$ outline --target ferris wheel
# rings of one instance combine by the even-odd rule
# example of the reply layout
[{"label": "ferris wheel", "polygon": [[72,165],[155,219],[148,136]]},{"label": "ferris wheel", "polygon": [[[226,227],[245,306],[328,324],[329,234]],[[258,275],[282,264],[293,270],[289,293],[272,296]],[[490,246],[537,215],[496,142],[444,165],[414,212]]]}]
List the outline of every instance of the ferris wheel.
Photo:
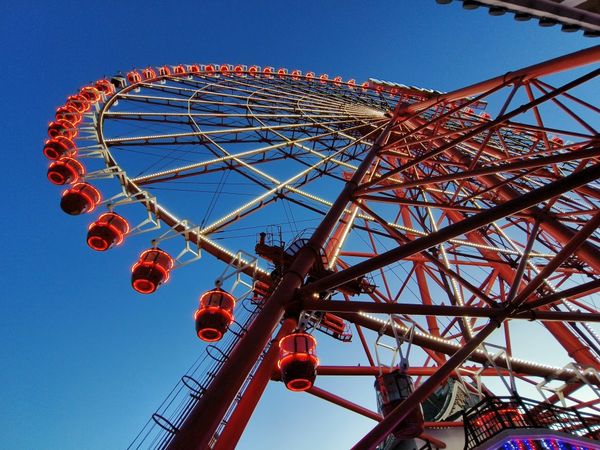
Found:
[{"label": "ferris wheel", "polygon": [[[60,207],[70,215],[93,213],[86,243],[97,252],[126,244],[131,235],[148,236],[148,243],[131,269],[132,288],[146,296],[177,281],[177,269],[210,255],[223,262],[226,271],[202,295],[195,315],[196,333],[221,355],[209,381],[204,385],[191,375],[182,380],[193,392],[175,418],[154,417],[167,436],[153,442],[155,448],[234,448],[268,380],[283,381],[288,389],[315,395],[380,422],[355,448],[374,448],[390,436],[400,440],[429,437],[429,428],[460,426],[460,411],[504,387],[514,394],[522,386],[535,386],[543,400],[582,411],[599,412],[600,339],[593,323],[600,321],[597,293],[600,289],[600,149],[598,145],[598,107],[582,98],[598,76],[598,69],[582,73],[578,68],[600,61],[600,48],[592,48],[448,93],[371,79],[363,83],[297,70],[223,64],[150,67],[87,85],[58,108],[44,147],[50,182],[65,186]],[[371,411],[318,387],[320,376],[374,376],[380,412]],[[330,364],[318,345],[323,340],[353,342],[361,354],[350,352],[346,365]],[[522,333],[538,333],[561,365],[548,361],[549,354],[532,355]],[[242,295],[227,286],[243,286]]]}]

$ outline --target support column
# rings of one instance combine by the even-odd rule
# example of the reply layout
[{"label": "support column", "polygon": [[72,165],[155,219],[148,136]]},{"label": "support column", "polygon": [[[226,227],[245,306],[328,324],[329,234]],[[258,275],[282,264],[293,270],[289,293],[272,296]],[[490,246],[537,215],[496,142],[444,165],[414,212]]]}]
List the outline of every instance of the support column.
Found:
[{"label": "support column", "polygon": [[284,320],[268,351],[245,391],[244,394],[229,419],[213,450],[230,450],[235,448],[268,383],[270,380],[272,371],[276,364],[279,353],[279,348],[278,343],[281,338],[291,333],[298,323],[292,318]]}]

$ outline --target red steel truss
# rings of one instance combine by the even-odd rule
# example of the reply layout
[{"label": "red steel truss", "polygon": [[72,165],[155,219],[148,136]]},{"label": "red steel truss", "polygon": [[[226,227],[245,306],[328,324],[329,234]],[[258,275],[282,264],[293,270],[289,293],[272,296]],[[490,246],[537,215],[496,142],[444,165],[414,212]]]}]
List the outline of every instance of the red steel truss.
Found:
[{"label": "red steel truss", "polygon": [[[575,97],[573,91],[599,74],[599,68],[555,88],[541,78],[600,61],[600,47],[596,47],[506,74],[475,85],[408,105],[399,102],[386,126],[304,247],[297,253],[265,304],[258,319],[234,348],[225,364],[168,448],[205,449],[254,361],[258,358],[284,314],[300,310],[335,311],[358,327],[378,328],[364,313],[398,314],[401,322],[406,315],[426,315],[428,332],[415,338],[415,343],[431,351],[432,367],[415,368],[413,373],[428,376],[409,397],[357,444],[354,449],[373,449],[419,404],[465,361],[482,361],[476,349],[496,329],[507,326],[506,319],[539,319],[581,366],[600,369],[600,365],[594,351],[564,323],[600,321],[600,314],[591,307],[576,311],[550,308],[564,297],[580,297],[599,290],[597,278],[575,287],[566,282],[578,270],[597,276],[600,271],[600,252],[596,232],[600,222],[598,179],[600,175],[598,135],[586,114],[600,112],[595,107]],[[375,302],[318,300],[318,293],[330,291],[362,276],[376,272],[401,260],[411,261],[422,298],[422,305],[400,303],[382,275],[383,286],[369,294]],[[330,253],[356,210],[369,215],[397,243],[397,247],[381,253],[375,244],[358,252],[341,249],[336,272],[305,285],[305,278],[326,247]],[[488,277],[479,287],[470,283],[461,275],[461,265],[474,264],[455,251],[430,252],[438,246],[464,236],[474,244],[481,257],[477,264],[488,268]],[[552,103],[585,128],[583,132],[545,128],[541,107]],[[508,93],[497,117],[490,120],[475,119],[468,106],[498,94],[507,87]],[[451,307],[431,304],[430,282],[437,278],[441,284],[449,279],[469,298],[454,295]],[[490,235],[511,241],[512,227],[526,235],[525,247],[517,246],[518,260],[510,261],[491,244]],[[252,394],[247,394],[235,413],[247,420],[272,372],[267,368],[254,378]],[[435,207],[443,212],[435,227],[425,234],[413,232],[416,221],[423,220],[404,206]],[[448,335],[435,320],[438,315],[453,316],[463,329],[462,344],[459,348],[434,337]],[[308,392],[370,417],[380,419],[377,414],[315,387]],[[226,427],[215,448],[231,448],[240,436],[244,424],[236,418],[235,425]],[[522,376],[548,376],[546,369],[513,360],[512,369]],[[319,368],[319,374],[372,375],[377,368]],[[508,142],[507,133],[534,137],[523,150],[516,153]],[[532,270],[532,253],[540,250],[540,241],[552,255]],[[380,205],[396,205],[398,222],[385,217]],[[548,137],[555,133],[577,137],[577,145]],[[579,114],[565,105],[567,98],[588,112]],[[515,121],[526,112],[533,114],[534,124]],[[548,279],[565,289],[553,291],[544,288]],[[417,188],[428,193],[427,197],[410,196]],[[475,317],[490,318],[483,326],[476,326]],[[519,107],[512,106],[522,93],[525,101]],[[495,222],[505,218],[504,229],[496,229]],[[328,239],[337,228],[339,234],[333,243]],[[492,285],[505,286],[492,296]],[[361,260],[345,264],[342,258]],[[390,223],[404,223],[404,230]],[[563,162],[572,169],[567,173],[564,169]],[[262,364],[273,365],[270,358]],[[567,373],[556,376],[568,379]]]}]

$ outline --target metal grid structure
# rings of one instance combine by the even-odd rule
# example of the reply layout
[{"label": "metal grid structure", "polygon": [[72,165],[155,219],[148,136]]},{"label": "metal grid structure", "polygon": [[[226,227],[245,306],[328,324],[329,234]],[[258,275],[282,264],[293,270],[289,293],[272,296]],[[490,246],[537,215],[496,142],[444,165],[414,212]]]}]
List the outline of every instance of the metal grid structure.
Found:
[{"label": "metal grid structure", "polygon": [[479,446],[505,430],[511,430],[524,428],[531,429],[540,429],[563,432],[567,435],[582,437],[593,440],[600,440],[600,417],[596,415],[586,414],[573,409],[564,408],[550,404],[517,397],[488,397],[463,414],[463,418],[465,433],[465,449],[469,450]]},{"label": "metal grid structure", "polygon": [[[250,247],[248,236],[275,224],[283,227],[282,235],[295,251],[286,255],[275,246],[262,255],[262,267],[246,270],[247,260],[235,263],[266,288],[256,317],[230,349],[209,382],[165,444],[166,448],[233,449],[273,373],[277,346],[269,347],[275,332],[281,336],[293,331],[302,312],[330,314],[352,326],[368,365],[329,366],[323,357],[317,375],[376,375],[380,370],[371,353],[375,336],[411,335],[411,343],[420,351],[406,371],[416,378],[416,390],[386,417],[313,385],[307,392],[380,422],[355,448],[373,449],[450,376],[479,385],[481,391],[508,374],[527,386],[542,380],[565,383],[546,399],[551,404],[563,400],[573,408],[598,410],[600,398],[578,397],[578,393],[598,387],[600,340],[590,323],[600,321],[594,296],[600,288],[600,185],[600,170],[597,125],[599,109],[579,96],[593,83],[600,70],[574,71],[600,61],[599,46],[519,70],[447,94],[372,81],[363,84],[294,70],[224,65],[163,66],[110,79],[115,89],[92,101],[79,126],[67,129],[78,144],[67,153],[85,163],[84,181],[113,190],[101,204],[138,222],[131,233],[153,232],[152,243],[176,255],[174,269],[195,261],[205,252],[230,265],[238,249]],[[521,343],[510,333],[515,323],[531,322],[572,365],[562,368],[520,355]],[[491,355],[484,343],[495,330],[503,351]],[[489,103],[495,114],[479,111]],[[167,231],[156,237],[158,227],[167,225]],[[558,86],[550,76],[560,74]]]},{"label": "metal grid structure", "polygon": [[[538,19],[539,25],[543,27],[550,27],[561,24],[561,30],[565,32],[572,32],[583,31],[584,36],[591,37],[600,37],[600,3],[596,0],[462,0],[463,8],[471,10],[486,6],[491,16],[501,16],[512,12],[516,21],[528,21],[532,19]],[[435,0],[441,4],[449,4],[453,0]]]}]

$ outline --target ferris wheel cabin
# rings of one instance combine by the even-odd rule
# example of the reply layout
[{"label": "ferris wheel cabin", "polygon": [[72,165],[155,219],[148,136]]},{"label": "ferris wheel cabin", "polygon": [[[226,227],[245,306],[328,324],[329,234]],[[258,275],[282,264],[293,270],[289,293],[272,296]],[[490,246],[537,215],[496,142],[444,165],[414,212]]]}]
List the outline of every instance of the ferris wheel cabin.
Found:
[{"label": "ferris wheel cabin", "polygon": [[233,296],[220,288],[216,288],[203,294],[200,299],[200,305],[194,316],[196,332],[200,339],[207,342],[214,342],[220,340],[234,320],[233,313],[236,302]]},{"label": "ferris wheel cabin", "polygon": [[311,388],[316,378],[316,369],[319,363],[316,353],[316,339],[309,334],[302,332],[297,332],[284,337],[279,342],[279,354],[278,367],[280,370],[282,380],[288,389],[292,391],[305,391]]},{"label": "ferris wheel cabin", "polygon": [[131,280],[132,286],[138,293],[147,294],[153,293],[157,289],[159,285],[165,283],[169,278],[170,272],[174,265],[174,260],[169,254],[162,250],[157,248],[152,248],[143,252],[136,263],[132,268],[132,276]]}]

